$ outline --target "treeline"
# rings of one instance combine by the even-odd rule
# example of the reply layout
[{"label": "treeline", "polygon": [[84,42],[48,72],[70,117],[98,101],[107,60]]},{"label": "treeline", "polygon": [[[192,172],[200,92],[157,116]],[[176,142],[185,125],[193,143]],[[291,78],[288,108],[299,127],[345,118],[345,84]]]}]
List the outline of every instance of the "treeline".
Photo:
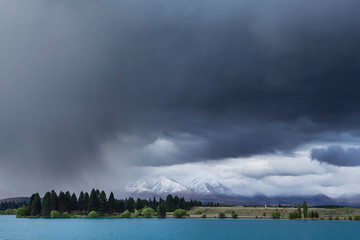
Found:
[{"label": "treeline", "polygon": [[302,218],[302,215],[305,218],[319,218],[319,215],[317,211],[313,211],[309,212],[308,209],[308,207],[306,202],[305,200],[301,206],[300,203],[297,206],[297,210],[289,214],[289,219],[295,219]]},{"label": "treeline", "polygon": [[4,211],[10,209],[16,209],[24,205],[27,205],[27,202],[24,201],[20,202],[10,201],[7,201],[0,203],[0,211]]},{"label": "treeline", "polygon": [[192,207],[197,206],[202,206],[202,203],[198,201],[187,201],[183,198],[176,196],[169,195],[164,199],[160,198],[158,201],[155,197],[152,199],[143,199],[137,198],[136,200],[131,197],[124,199],[115,199],[113,192],[107,198],[106,192],[93,189],[90,193],[81,191],[78,198],[75,193],[65,192],[61,191],[58,195],[54,190],[46,193],[41,201],[40,195],[36,193],[31,196],[28,206],[24,206],[19,210],[17,215],[22,216],[40,216],[49,217],[52,210],[59,211],[61,215],[66,212],[71,213],[86,214],[92,211],[94,211],[102,215],[112,215],[122,213],[127,210],[132,214],[135,210],[139,210],[148,207],[154,209],[161,209],[162,211],[171,212],[177,209],[184,209],[188,210]]}]

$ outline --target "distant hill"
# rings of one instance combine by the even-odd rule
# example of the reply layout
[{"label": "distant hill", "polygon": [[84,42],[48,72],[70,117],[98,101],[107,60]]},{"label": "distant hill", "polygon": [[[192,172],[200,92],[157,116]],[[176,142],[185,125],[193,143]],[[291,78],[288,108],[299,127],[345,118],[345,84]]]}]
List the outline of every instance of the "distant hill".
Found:
[{"label": "distant hill", "polygon": [[0,203],[5,202],[13,202],[11,201],[18,202],[22,202],[26,201],[24,202],[29,202],[30,198],[31,197],[14,197],[12,198],[0,199]]},{"label": "distant hill", "polygon": [[350,196],[344,195],[338,198],[331,198],[323,194],[312,195],[308,196],[277,196],[269,197],[263,194],[259,194],[252,196],[244,196],[232,193],[225,185],[215,180],[203,178],[197,178],[190,182],[188,186],[181,184],[170,178],[165,177],[155,178],[156,179],[141,180],[133,183],[124,188],[120,195],[124,197],[133,196],[131,197],[150,198],[154,197],[161,198],[165,198],[169,194],[175,195],[190,200],[190,199],[197,200],[204,202],[217,202],[225,204],[254,205],[276,205],[280,204],[285,205],[290,205],[300,203],[306,201],[308,205],[313,206],[335,205],[346,206],[360,206],[360,194]]}]

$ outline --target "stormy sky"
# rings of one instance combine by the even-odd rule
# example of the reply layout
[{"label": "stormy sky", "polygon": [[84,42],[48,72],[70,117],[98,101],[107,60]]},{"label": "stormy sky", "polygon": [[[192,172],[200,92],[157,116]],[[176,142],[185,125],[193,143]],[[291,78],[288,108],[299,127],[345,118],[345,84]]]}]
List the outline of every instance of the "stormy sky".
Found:
[{"label": "stormy sky", "polygon": [[264,193],[268,195],[287,194],[323,193],[336,196],[346,193],[360,193],[360,180],[357,173],[360,169],[360,17],[358,13],[360,2],[355,0],[332,0],[324,1],[304,0],[284,1],[216,0],[182,1],[169,0],[49,1],[30,1],[2,0],[0,7],[0,197],[25,196],[35,192],[43,193],[49,189],[78,191],[97,187],[114,191],[134,180],[150,176],[167,175],[181,182],[199,176],[215,177],[240,194]]}]

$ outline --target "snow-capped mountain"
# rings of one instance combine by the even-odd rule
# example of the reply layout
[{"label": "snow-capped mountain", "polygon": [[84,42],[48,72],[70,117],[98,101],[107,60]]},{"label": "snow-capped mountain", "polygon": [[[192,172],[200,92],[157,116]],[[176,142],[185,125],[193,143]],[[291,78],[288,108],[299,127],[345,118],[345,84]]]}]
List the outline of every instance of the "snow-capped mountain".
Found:
[{"label": "snow-capped mountain", "polygon": [[192,180],[188,188],[194,192],[200,194],[224,194],[226,195],[231,193],[231,191],[229,189],[219,182],[215,180],[207,178],[197,178],[193,180]]},{"label": "snow-capped mountain", "polygon": [[211,195],[213,196],[218,194],[225,195],[231,193],[229,189],[219,182],[211,179],[201,178],[197,178],[191,181],[188,186],[182,184],[170,178],[164,177],[158,177],[160,178],[155,178],[143,180],[140,180],[129,185],[124,189],[123,195],[128,195],[136,197],[141,197],[146,198],[155,196],[158,197],[165,197],[169,194],[175,195],[187,198],[192,198],[196,199],[199,196]]},{"label": "snow-capped mountain", "polygon": [[162,197],[169,194],[176,195],[188,195],[192,193],[189,189],[176,181],[172,179],[164,177],[155,178],[144,180],[140,180],[129,185],[124,189],[124,192],[132,196],[147,197],[154,196],[158,196]]}]

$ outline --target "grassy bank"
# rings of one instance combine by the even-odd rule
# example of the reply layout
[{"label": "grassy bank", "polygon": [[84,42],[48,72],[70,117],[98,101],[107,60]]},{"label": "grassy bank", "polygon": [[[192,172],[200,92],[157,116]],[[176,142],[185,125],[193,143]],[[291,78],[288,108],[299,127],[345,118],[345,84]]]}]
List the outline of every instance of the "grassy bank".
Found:
[{"label": "grassy bank", "polygon": [[[238,216],[238,218],[271,218],[271,214],[275,211],[280,211],[280,219],[288,219],[289,213],[296,211],[296,208],[267,207],[194,207],[187,213],[193,218],[200,218],[204,214],[209,218],[216,218],[221,212],[225,213],[225,217],[232,218],[232,212],[235,212]],[[329,216],[335,220],[337,216],[340,220],[348,219],[349,215],[353,217],[360,214],[360,209],[358,208],[345,207],[343,208],[330,209],[324,208],[309,208],[308,211],[315,211],[319,213],[319,218],[329,219]]]}]

